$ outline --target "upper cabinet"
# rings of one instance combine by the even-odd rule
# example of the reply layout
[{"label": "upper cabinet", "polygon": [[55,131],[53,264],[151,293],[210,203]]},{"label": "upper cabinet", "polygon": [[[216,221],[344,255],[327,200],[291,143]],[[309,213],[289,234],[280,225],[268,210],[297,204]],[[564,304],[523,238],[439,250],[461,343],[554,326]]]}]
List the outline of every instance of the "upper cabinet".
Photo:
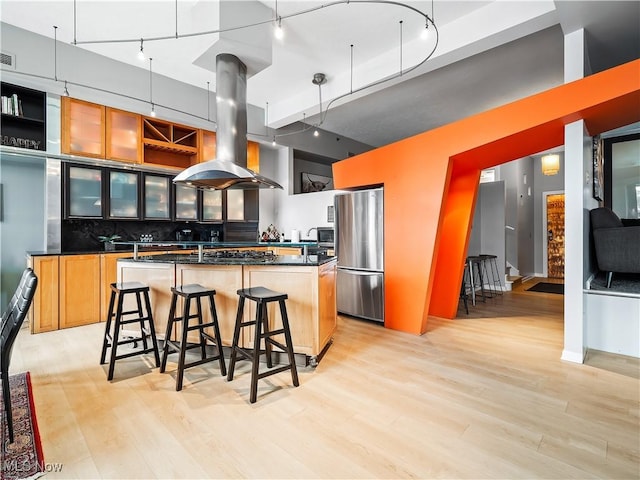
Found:
[{"label": "upper cabinet", "polygon": [[143,122],[143,142],[144,146],[143,157],[143,162],[168,167],[183,169],[198,163],[198,129],[184,126],[161,120],[144,117]]},{"label": "upper cabinet", "polygon": [[200,147],[200,156],[199,161],[204,162],[216,159],[216,134],[217,133],[205,130],[199,130],[199,138],[198,142]]},{"label": "upper cabinet", "polygon": [[[175,170],[182,170],[198,163],[216,159],[216,133],[155,118],[149,117],[68,97],[62,97],[62,116],[61,153],[133,163],[138,163]],[[259,143],[248,141],[247,146],[247,168],[259,173]],[[44,125],[42,122],[42,150],[45,146]],[[44,94],[42,94],[43,105],[41,113],[44,120]],[[7,122],[3,113],[3,132]]]},{"label": "upper cabinet", "polygon": [[62,142],[61,149],[62,153],[136,163],[141,162],[141,116],[136,114],[68,97],[62,97]]},{"label": "upper cabinet", "polygon": [[141,141],[142,119],[140,115],[107,107],[106,110],[106,158],[108,159],[134,163],[140,163],[142,159],[142,145]]},{"label": "upper cabinet", "polygon": [[1,87],[1,99],[0,110],[1,114],[0,129],[0,144],[22,148],[46,151],[46,93],[2,82]]},{"label": "upper cabinet", "polygon": [[61,137],[62,141],[61,150],[64,153],[99,158],[105,158],[105,110],[104,106],[67,97],[62,97],[62,133]]}]

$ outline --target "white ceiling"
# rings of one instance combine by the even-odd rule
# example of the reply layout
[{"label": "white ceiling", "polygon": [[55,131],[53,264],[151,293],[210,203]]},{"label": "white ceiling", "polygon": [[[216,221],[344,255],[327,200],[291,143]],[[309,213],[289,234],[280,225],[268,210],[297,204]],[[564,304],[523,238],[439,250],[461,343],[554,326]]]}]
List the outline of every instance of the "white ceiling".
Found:
[{"label": "white ceiling", "polygon": [[[400,35],[402,27],[402,70],[420,62],[436,43],[433,28],[427,41],[419,38],[425,20],[414,11],[395,5],[351,2],[288,18],[291,14],[329,3],[303,0],[280,0],[277,4],[278,15],[283,17],[284,38],[281,42],[272,36],[276,5],[274,0],[220,2],[212,0],[76,0],[74,29],[74,0],[0,0],[0,20],[53,38],[55,24],[58,41],[77,42],[78,46],[148,70],[148,63],[136,59],[142,37],[146,56],[153,57],[153,72],[204,88],[215,90],[215,52],[236,53],[248,66],[250,76],[247,88],[248,103],[264,108],[269,103],[269,127],[285,130],[304,118],[311,123],[318,122],[319,90],[311,81],[315,72],[325,73],[328,81],[322,88],[323,106],[336,97],[382,79],[399,75],[400,67]],[[563,34],[585,28],[590,65],[594,72],[640,57],[640,3],[636,1],[590,1],[516,0],[482,1],[435,0],[432,13],[439,32],[439,41],[433,57],[418,69],[332,104],[321,129],[377,147],[519,98],[563,83]],[[268,21],[262,25],[226,33],[187,37],[182,35],[259,22]],[[413,1],[405,3],[431,16],[432,1]],[[119,39],[133,39],[126,43],[83,43]],[[152,37],[175,36],[177,26],[178,38],[151,42]]]}]

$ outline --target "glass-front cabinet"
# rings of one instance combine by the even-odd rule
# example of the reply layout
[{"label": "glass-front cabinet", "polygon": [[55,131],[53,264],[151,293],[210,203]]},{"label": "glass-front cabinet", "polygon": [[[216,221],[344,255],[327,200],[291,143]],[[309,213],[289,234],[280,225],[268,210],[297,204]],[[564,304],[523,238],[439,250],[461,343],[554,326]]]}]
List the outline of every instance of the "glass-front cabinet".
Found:
[{"label": "glass-front cabinet", "polygon": [[245,220],[244,209],[244,190],[226,190],[227,198],[227,220],[236,221],[241,221]]},{"label": "glass-front cabinet", "polygon": [[80,166],[68,166],[65,170],[66,189],[65,202],[65,212],[67,218],[103,218],[103,205],[102,201],[103,187],[103,169],[99,168],[91,168]]},{"label": "glass-front cabinet", "polygon": [[139,174],[135,172],[130,172],[115,170],[109,170],[109,201],[108,218],[114,218],[135,219],[139,218]]},{"label": "glass-front cabinet", "polygon": [[223,192],[220,190],[204,190],[202,193],[202,222],[214,222],[223,220]]},{"label": "glass-front cabinet", "polygon": [[169,177],[149,174],[144,174],[143,215],[145,220],[171,220],[170,203],[170,199],[171,185]]},{"label": "glass-front cabinet", "polygon": [[196,188],[185,185],[175,185],[175,220],[194,221],[198,221],[198,192]]}]

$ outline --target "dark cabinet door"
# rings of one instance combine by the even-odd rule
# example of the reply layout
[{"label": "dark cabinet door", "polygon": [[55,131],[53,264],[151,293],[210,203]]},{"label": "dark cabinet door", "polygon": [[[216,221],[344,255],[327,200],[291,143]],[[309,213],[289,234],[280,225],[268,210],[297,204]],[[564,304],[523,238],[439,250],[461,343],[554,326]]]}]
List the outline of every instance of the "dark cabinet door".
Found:
[{"label": "dark cabinet door", "polygon": [[198,221],[198,192],[196,188],[185,185],[175,185],[175,220],[188,221]]},{"label": "dark cabinet door", "polygon": [[127,171],[110,169],[108,172],[108,219],[140,219],[140,213],[139,204],[140,188],[139,190],[140,177],[139,173]]},{"label": "dark cabinet door", "polygon": [[94,168],[79,166],[67,165],[65,169],[65,203],[65,218],[103,218],[104,214],[103,192],[104,190],[104,170],[98,167]]},{"label": "dark cabinet door", "polygon": [[170,177],[144,173],[143,196],[143,218],[146,220],[171,220],[171,215],[170,209],[171,201],[171,181]]}]

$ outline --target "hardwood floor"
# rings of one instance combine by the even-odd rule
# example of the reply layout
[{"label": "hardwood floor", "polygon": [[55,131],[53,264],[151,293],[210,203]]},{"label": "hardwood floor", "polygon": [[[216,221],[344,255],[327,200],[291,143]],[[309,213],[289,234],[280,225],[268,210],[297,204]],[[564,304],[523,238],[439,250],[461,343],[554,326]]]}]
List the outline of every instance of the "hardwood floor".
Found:
[{"label": "hardwood floor", "polygon": [[214,364],[187,370],[183,392],[176,392],[174,374],[162,374],[139,357],[117,362],[114,382],[106,381],[106,366],[98,365],[103,324],[32,335],[25,328],[17,338],[11,372],[30,371],[46,463],[63,463],[62,473],[48,473],[46,478],[485,478],[528,479],[605,478],[636,479],[640,477],[640,383],[637,378],[596,367],[562,362],[562,295],[526,292],[510,292],[475,307],[455,320],[431,319],[427,334],[418,336],[392,331],[370,323],[341,317],[334,342],[317,368],[300,368],[300,388],[292,388],[287,372],[259,382],[258,403],[248,404],[249,382],[247,363],[240,364],[234,382],[225,381]]}]

